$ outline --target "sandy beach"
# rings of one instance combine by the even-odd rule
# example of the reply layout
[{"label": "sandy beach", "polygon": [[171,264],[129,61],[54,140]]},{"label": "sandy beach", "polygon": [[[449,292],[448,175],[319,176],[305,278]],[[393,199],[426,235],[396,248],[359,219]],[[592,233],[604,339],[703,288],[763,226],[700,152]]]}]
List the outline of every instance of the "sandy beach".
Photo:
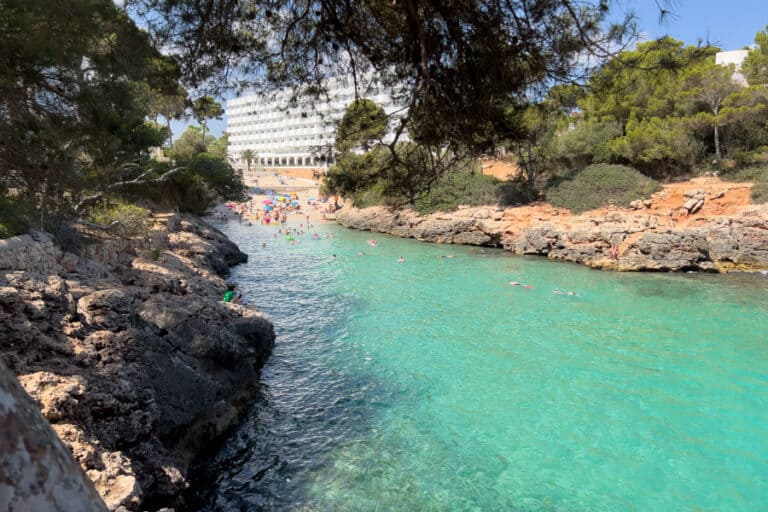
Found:
[{"label": "sandy beach", "polygon": [[[245,217],[253,222],[257,221],[257,212],[262,212],[266,200],[270,199],[269,191],[275,194],[295,194],[299,203],[298,210],[287,211],[288,222],[308,220],[314,224],[318,224],[330,221],[335,218],[333,214],[328,214],[327,211],[332,202],[319,202],[319,183],[310,179],[291,177],[278,174],[272,172],[258,171],[248,173],[244,180],[251,198],[249,202],[237,206],[245,209]],[[214,216],[225,215],[234,216],[234,210],[227,207],[226,204],[221,203],[215,207]],[[308,199],[314,199],[310,205]]]}]

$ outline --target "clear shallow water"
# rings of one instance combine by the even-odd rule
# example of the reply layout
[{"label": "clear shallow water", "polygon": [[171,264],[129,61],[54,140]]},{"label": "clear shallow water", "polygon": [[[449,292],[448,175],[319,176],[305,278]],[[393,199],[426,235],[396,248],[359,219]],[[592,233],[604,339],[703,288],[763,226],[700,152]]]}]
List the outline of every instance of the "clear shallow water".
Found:
[{"label": "clear shallow water", "polygon": [[[299,245],[290,246],[269,227],[246,227],[231,223],[223,228],[252,258],[234,271],[233,278],[275,323],[279,343],[263,374],[264,387],[242,424],[225,443],[203,479],[199,499],[203,510],[594,511],[754,511],[768,508],[768,277],[747,275],[613,274],[537,259],[517,258],[500,251],[424,244],[377,235],[381,246],[371,249],[364,241],[372,235],[328,226],[317,231],[335,233],[335,239],[312,240],[306,234]],[[553,287],[577,291],[576,297],[552,295]],[[536,286],[530,290],[507,285],[512,279]]]}]

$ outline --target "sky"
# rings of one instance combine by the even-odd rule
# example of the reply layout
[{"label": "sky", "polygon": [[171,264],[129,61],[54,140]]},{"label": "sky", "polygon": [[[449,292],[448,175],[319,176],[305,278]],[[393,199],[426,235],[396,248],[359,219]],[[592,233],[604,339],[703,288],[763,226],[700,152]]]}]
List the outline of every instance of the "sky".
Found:
[{"label": "sky", "polygon": [[[635,11],[638,17],[639,28],[650,39],[668,35],[692,45],[696,45],[699,41],[708,42],[719,46],[724,50],[735,50],[753,44],[755,34],[768,25],[768,0],[671,0],[671,6],[674,14],[666,21],[659,23],[658,16],[659,12],[654,0],[618,0],[617,12]],[[208,126],[213,135],[220,136],[226,127],[226,120],[210,120]],[[172,127],[175,137],[182,133],[189,122],[173,122]]]}]

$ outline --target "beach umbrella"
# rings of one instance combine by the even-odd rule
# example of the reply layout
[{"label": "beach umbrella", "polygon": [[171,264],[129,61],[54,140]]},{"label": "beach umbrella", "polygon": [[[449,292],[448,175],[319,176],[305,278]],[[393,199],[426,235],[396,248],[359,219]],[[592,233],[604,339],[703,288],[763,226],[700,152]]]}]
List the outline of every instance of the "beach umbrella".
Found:
[{"label": "beach umbrella", "polygon": [[261,202],[264,204],[273,204],[273,200],[271,199],[266,199]]},{"label": "beach umbrella", "polygon": [[309,202],[312,202],[316,200],[316,198],[314,197],[311,197],[307,198],[308,203]]},{"label": "beach umbrella", "polygon": [[299,201],[293,200],[295,201],[291,201],[291,206],[297,206],[299,205]]},{"label": "beach umbrella", "polygon": [[285,202],[286,200],[287,199],[283,196],[280,196],[276,199],[281,202]]},{"label": "beach umbrella", "polygon": [[272,196],[274,195],[274,191],[270,189],[266,193],[266,195]]},{"label": "beach umbrella", "polygon": [[273,209],[273,207],[269,205],[264,205],[262,209],[265,211],[272,211]]}]

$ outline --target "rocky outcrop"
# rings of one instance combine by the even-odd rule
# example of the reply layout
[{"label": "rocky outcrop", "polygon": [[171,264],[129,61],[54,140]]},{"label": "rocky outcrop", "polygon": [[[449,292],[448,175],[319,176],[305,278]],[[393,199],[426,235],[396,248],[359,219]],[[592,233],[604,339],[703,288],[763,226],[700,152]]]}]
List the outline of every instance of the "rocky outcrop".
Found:
[{"label": "rocky outcrop", "polygon": [[92,483],[73,459],[68,448],[63,445],[49,424],[42,416],[37,406],[4,365],[0,361],[0,423],[2,430],[2,442],[0,446],[0,510],[11,512],[77,510],[81,511],[106,512],[107,508],[97,493]]},{"label": "rocky outcrop", "polygon": [[432,242],[502,247],[516,254],[542,255],[552,259],[581,263],[591,267],[625,271],[673,271],[694,269],[708,271],[755,270],[768,268],[768,204],[746,206],[729,215],[693,215],[702,210],[705,200],[722,197],[695,191],[685,196],[685,203],[673,211],[650,210],[654,204],[640,201],[627,209],[614,208],[603,211],[578,215],[543,204],[515,208],[469,207],[452,212],[421,216],[410,210],[396,210],[383,207],[360,209],[346,207],[336,212],[337,222],[343,226]]},{"label": "rocky outcrop", "polygon": [[172,216],[167,222],[167,228],[153,233],[150,240],[141,243],[111,239],[86,245],[80,254],[57,251],[54,268],[0,269],[0,355],[83,468],[110,510],[144,510],[177,504],[188,483],[188,471],[193,458],[232,425],[258,386],[258,372],[273,348],[274,334],[270,320],[257,310],[220,302],[229,266],[247,258],[225,236],[207,224],[192,217]]},{"label": "rocky outcrop", "polygon": [[55,271],[58,267],[57,261],[62,252],[54,245],[52,240],[46,233],[34,232],[30,235],[23,235],[0,240],[0,269],[25,269],[46,272]]}]

